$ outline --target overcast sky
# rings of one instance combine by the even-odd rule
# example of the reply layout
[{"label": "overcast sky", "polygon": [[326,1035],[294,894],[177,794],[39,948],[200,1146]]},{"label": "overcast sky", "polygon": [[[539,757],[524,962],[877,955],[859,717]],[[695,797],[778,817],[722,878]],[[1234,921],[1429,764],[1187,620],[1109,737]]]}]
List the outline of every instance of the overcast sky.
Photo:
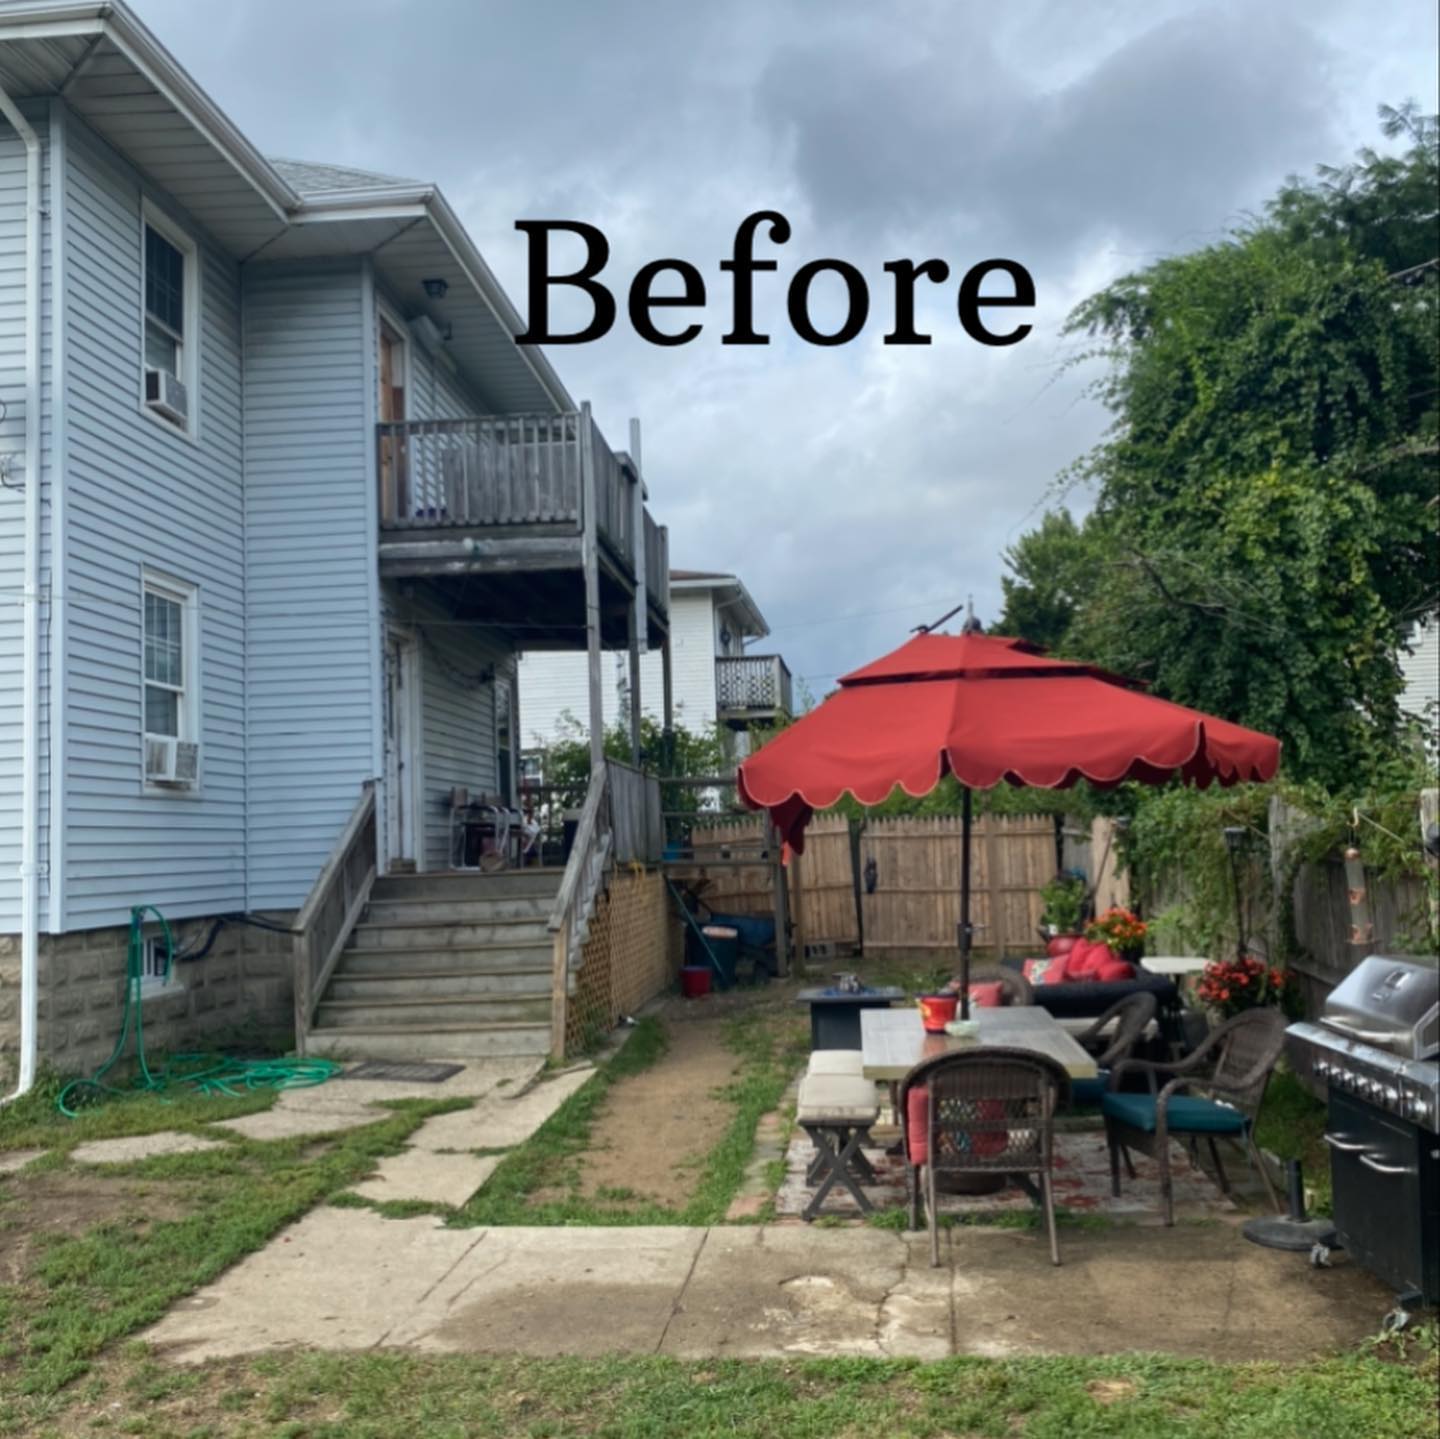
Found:
[{"label": "overcast sky", "polygon": [[[652,509],[669,528],[676,566],[739,571],[773,626],[773,642],[813,692],[972,593],[983,620],[999,612],[1001,550],[1033,522],[1060,470],[1096,440],[1106,421],[1073,372],[1060,377],[1062,320],[1076,302],[1122,272],[1215,239],[1293,174],[1379,141],[1375,107],[1413,97],[1436,108],[1435,0],[1282,0],[1226,6],[1147,0],[868,1],[863,0],[447,0],[134,0],[143,19],[263,152],[438,181],[517,304],[524,302],[525,253],[516,218],[578,218],[600,226],[614,247],[606,277],[621,294],[640,263],[675,255],[699,265],[710,293],[703,335],[683,349],[649,347],[621,323],[607,340],[548,352],[573,396],[590,399],[613,445],[624,446],[628,416],[640,415]],[[872,285],[871,323],[856,342],[827,350],[792,337],[782,301],[789,271],[821,255],[859,265]],[[975,346],[954,321],[955,280],[969,264],[998,255],[1029,267],[1040,294],[1031,337],[1007,350]],[[783,210],[795,228],[776,275],[757,280],[757,325],[776,340],[769,348],[720,347],[730,299],[718,268],[742,216],[760,207]],[[947,260],[953,278],[921,312],[937,337],[930,348],[883,347],[890,295],[885,259]]]}]

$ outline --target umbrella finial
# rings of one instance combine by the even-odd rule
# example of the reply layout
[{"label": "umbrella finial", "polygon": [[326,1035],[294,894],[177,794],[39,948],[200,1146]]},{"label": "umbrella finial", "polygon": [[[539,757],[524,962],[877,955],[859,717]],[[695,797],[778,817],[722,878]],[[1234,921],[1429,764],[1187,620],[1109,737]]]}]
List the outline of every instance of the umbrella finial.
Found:
[{"label": "umbrella finial", "polygon": [[961,628],[962,635],[969,634],[982,634],[985,626],[975,617],[972,594],[967,599],[967,609],[966,618]]}]

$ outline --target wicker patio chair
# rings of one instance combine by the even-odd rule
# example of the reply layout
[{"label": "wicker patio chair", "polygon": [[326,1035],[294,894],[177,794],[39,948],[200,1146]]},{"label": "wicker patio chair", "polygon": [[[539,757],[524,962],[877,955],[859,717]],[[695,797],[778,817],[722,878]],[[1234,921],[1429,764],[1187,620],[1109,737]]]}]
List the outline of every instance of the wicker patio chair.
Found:
[{"label": "wicker patio chair", "polygon": [[[1093,1056],[1100,1071],[1098,1078],[1071,1080],[1071,1105],[1099,1106],[1109,1085],[1109,1071],[1122,1060],[1129,1059],[1135,1046],[1159,1012],[1155,995],[1147,992],[1138,992],[1118,1000],[1107,1009],[1084,1031],[1076,1036],[1077,1042]],[[1113,1030],[1106,1032],[1113,1021]]]},{"label": "wicker patio chair", "polygon": [[1001,1003],[1003,1007],[1034,1005],[1034,988],[1025,977],[1017,971],[998,966],[989,966],[972,970],[970,976],[970,986],[997,983],[1001,984]]},{"label": "wicker patio chair", "polygon": [[[1263,1008],[1241,1012],[1212,1031],[1192,1055],[1171,1064],[1125,1058],[1111,1068],[1110,1089],[1102,1098],[1110,1157],[1113,1194],[1119,1196],[1121,1158],[1130,1170],[1128,1149],[1138,1149],[1156,1159],[1160,1169],[1165,1225],[1174,1224],[1173,1189],[1168,1142],[1171,1135],[1186,1135],[1194,1158],[1201,1135],[1206,1140],[1223,1193],[1232,1192],[1215,1142],[1218,1136],[1240,1141],[1260,1176],[1272,1205],[1278,1212],[1280,1205],[1263,1159],[1254,1143],[1253,1129],[1271,1073],[1283,1049],[1286,1021],[1277,1009]],[[1143,1072],[1149,1081],[1149,1095],[1121,1093],[1118,1088],[1124,1073]],[[1200,1096],[1179,1093],[1191,1089],[1202,1091]]]},{"label": "wicker patio chair", "polygon": [[[911,1228],[917,1228],[922,1190],[927,1213],[932,1267],[939,1265],[937,1174],[1004,1174],[1016,1180],[1044,1210],[1053,1264],[1060,1264],[1051,1181],[1054,1114],[1067,1098],[1069,1079],[1061,1065],[1032,1051],[1000,1047],[984,1047],[941,1054],[916,1065],[901,1083],[901,1112],[906,1118],[906,1152]],[[1029,1176],[1039,1176],[1038,1188]]]}]

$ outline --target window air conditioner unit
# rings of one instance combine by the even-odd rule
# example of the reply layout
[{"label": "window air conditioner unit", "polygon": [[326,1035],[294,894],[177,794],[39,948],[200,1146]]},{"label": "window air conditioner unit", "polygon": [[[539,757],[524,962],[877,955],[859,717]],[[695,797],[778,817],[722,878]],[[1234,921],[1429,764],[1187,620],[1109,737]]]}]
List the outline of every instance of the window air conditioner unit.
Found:
[{"label": "window air conditioner unit", "polygon": [[156,368],[147,368],[145,372],[145,402],[147,407],[168,419],[181,424],[186,422],[188,415],[188,398],[185,386],[177,377],[168,371]]},{"label": "window air conditioner unit", "polygon": [[145,740],[145,777],[149,783],[192,788],[197,782],[199,749],[198,743],[182,741],[172,737],[146,735]]}]

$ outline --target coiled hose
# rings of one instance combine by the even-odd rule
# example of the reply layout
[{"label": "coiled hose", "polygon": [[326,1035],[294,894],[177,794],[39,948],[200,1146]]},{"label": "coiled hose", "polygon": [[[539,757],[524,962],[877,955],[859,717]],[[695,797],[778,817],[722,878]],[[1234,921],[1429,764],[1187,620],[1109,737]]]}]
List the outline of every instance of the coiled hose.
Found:
[{"label": "coiled hose", "polygon": [[[201,1094],[237,1097],[254,1092],[312,1087],[328,1080],[341,1069],[335,1062],[321,1058],[235,1059],[212,1053],[178,1054],[159,1072],[151,1070],[145,1053],[141,998],[144,947],[143,924],[147,912],[159,923],[166,944],[166,960],[162,983],[168,983],[175,952],[173,937],[167,921],[154,905],[132,907],[128,940],[126,997],[121,1029],[111,1056],[90,1076],[67,1083],[57,1098],[57,1110],[70,1118],[113,1097],[147,1092],[160,1093],[176,1089]],[[133,1078],[121,1085],[106,1084],[105,1077],[123,1055],[132,1024],[134,1029],[137,1066]]]}]

